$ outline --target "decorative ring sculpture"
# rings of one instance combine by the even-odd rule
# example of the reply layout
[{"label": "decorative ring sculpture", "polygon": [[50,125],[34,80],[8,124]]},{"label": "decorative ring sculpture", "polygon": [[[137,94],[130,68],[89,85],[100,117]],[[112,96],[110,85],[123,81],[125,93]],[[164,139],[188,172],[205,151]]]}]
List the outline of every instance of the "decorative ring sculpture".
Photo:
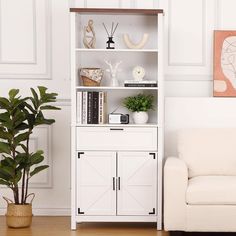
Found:
[{"label": "decorative ring sculpture", "polygon": [[128,34],[124,34],[123,37],[123,39],[126,45],[129,49],[142,49],[144,47],[148,40],[149,36],[150,35],[146,33],[144,34],[143,35],[142,40],[140,42],[136,44],[132,42]]}]

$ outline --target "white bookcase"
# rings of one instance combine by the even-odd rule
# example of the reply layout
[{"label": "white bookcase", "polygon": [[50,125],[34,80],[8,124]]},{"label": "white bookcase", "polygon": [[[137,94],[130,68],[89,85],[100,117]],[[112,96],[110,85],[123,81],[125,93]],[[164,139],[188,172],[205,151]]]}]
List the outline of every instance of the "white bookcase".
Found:
[{"label": "white bookcase", "polygon": [[[71,96],[72,100],[71,147],[71,228],[75,231],[77,223],[88,222],[157,222],[157,229],[162,229],[162,179],[163,141],[163,114],[164,95],[163,82],[163,10],[133,9],[111,9],[71,8]],[[140,93],[149,93],[155,96],[155,110],[149,113],[149,123],[142,125],[133,124],[131,119],[130,124],[125,125],[119,124],[115,125],[107,124],[78,124],[76,115],[78,106],[76,96],[78,91],[107,91],[107,113],[111,112],[120,106],[118,111],[122,113],[129,113],[121,105],[123,98]],[[117,74],[121,87],[108,87],[109,74],[105,74],[100,87],[84,87],[79,78],[79,69],[83,67],[91,67],[108,68],[103,59],[111,61],[122,61],[121,71]],[[132,78],[132,69],[138,65],[143,66],[146,71],[146,79],[158,81],[158,87],[147,87],[143,88],[122,86],[122,81]],[[93,19],[96,33],[96,49],[86,49],[83,45],[83,26],[87,25],[88,19]],[[143,49],[127,49],[122,38],[123,33],[127,33],[133,38],[141,38],[144,32],[149,34],[149,40]],[[102,24],[111,25],[111,21],[120,23],[114,37],[115,49],[106,49],[107,36]]]}]

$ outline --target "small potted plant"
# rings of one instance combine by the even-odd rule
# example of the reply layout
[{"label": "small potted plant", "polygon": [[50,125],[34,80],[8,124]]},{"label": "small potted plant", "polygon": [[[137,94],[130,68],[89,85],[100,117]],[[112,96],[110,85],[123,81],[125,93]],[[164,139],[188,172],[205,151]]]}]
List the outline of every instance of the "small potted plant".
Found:
[{"label": "small potted plant", "polygon": [[[35,127],[42,125],[50,125],[55,122],[55,120],[45,118],[44,113],[45,110],[56,110],[60,109],[49,104],[55,102],[57,94],[55,93],[47,93],[47,88],[40,86],[39,85],[37,93],[32,87],[31,90],[32,96],[22,98],[19,94],[19,89],[10,89],[8,98],[0,97],[0,153],[1,157],[0,166],[0,184],[6,186],[12,190],[13,194],[13,200],[4,197],[8,204],[6,216],[7,218],[7,226],[17,228],[27,227],[31,225],[32,217],[32,202],[34,197],[34,193],[29,193],[29,181],[33,176],[49,167],[48,165],[41,165],[44,159],[43,150],[38,150],[34,153],[30,148],[30,137]],[[33,197],[29,204],[29,196]]]},{"label": "small potted plant", "polygon": [[133,112],[133,119],[135,124],[143,124],[147,123],[148,119],[148,114],[147,112],[152,109],[153,109],[153,103],[154,99],[153,95],[137,94],[139,95],[134,96],[130,96],[124,99],[123,103],[126,108],[132,112]]}]

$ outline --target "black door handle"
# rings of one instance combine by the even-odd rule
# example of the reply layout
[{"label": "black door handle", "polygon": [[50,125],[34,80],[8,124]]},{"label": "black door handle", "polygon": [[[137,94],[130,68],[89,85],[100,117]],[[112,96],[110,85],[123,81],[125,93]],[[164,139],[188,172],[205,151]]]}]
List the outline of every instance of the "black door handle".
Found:
[{"label": "black door handle", "polygon": [[110,128],[111,131],[123,131],[125,129],[121,128]]},{"label": "black door handle", "polygon": [[120,190],[120,177],[118,177],[118,190]]},{"label": "black door handle", "polygon": [[115,192],[115,177],[113,177],[113,189]]}]

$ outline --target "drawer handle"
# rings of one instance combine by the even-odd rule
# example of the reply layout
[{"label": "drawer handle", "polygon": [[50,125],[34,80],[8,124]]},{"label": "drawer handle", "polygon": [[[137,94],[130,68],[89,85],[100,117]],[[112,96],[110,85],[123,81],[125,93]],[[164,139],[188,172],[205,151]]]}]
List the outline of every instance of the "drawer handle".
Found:
[{"label": "drawer handle", "polygon": [[123,131],[125,129],[121,128],[110,128],[111,131]]}]

